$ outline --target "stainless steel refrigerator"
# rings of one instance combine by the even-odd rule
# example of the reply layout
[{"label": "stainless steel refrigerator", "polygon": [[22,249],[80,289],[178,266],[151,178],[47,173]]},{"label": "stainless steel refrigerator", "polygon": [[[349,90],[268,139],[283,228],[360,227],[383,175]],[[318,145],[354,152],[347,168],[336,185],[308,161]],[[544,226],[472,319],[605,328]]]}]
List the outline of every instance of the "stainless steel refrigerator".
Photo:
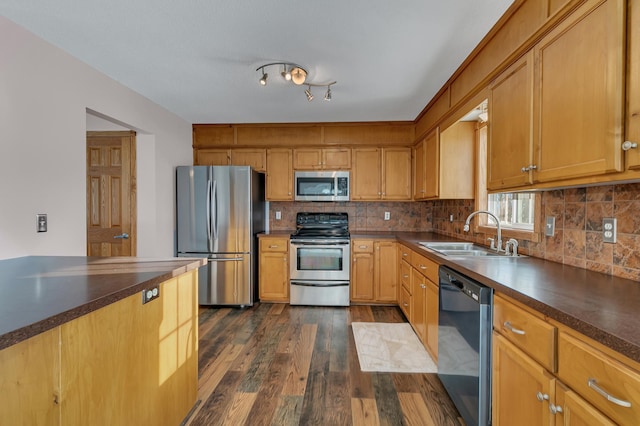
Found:
[{"label": "stainless steel refrigerator", "polygon": [[264,175],[255,171],[248,166],[178,166],[176,172],[177,257],[207,257],[208,265],[199,269],[199,305],[226,305],[251,306],[257,299],[257,234],[265,230]]}]

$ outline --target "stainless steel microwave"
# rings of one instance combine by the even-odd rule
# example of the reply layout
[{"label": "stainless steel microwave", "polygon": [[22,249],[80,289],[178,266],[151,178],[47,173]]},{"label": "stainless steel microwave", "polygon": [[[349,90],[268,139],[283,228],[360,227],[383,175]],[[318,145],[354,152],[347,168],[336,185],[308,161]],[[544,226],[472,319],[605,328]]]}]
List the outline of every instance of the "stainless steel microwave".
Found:
[{"label": "stainless steel microwave", "polygon": [[297,201],[349,201],[349,183],[350,171],[295,171],[295,194],[294,199]]}]

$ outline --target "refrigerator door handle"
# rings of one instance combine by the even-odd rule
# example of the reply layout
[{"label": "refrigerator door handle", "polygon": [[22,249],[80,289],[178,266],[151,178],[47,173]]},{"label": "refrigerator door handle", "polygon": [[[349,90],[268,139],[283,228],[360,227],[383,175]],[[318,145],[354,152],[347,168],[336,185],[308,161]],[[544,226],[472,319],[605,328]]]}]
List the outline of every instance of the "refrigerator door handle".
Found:
[{"label": "refrigerator door handle", "polygon": [[211,241],[212,237],[211,232],[211,202],[212,188],[212,184],[211,180],[207,180],[207,206],[206,210],[207,226],[207,245],[209,250],[211,250]]},{"label": "refrigerator door handle", "polygon": [[213,235],[213,239],[218,239],[218,216],[217,185],[217,180],[213,180],[213,193],[212,197],[213,205],[213,214],[212,221]]}]

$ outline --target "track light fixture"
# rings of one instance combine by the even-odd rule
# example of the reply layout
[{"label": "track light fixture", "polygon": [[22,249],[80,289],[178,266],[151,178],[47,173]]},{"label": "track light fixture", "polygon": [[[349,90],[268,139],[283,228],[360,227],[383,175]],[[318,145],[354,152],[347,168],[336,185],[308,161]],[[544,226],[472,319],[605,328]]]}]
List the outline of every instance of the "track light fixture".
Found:
[{"label": "track light fixture", "polygon": [[267,85],[268,74],[265,72],[265,68],[272,66],[283,66],[282,70],[280,74],[285,81],[290,81],[296,85],[306,85],[305,95],[307,96],[308,101],[313,101],[313,96],[311,93],[311,87],[326,87],[327,91],[324,96],[324,100],[328,101],[332,100],[331,85],[338,83],[335,81],[325,84],[319,84],[311,83],[306,81],[308,73],[303,67],[297,64],[289,62],[274,62],[262,65],[255,70],[262,73],[259,83],[263,86]]}]

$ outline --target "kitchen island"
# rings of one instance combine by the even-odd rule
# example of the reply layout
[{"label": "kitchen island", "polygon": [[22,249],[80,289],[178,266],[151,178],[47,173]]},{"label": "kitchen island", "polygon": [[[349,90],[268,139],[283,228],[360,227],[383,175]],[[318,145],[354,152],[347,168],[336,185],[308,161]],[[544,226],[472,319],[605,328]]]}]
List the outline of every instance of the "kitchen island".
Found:
[{"label": "kitchen island", "polygon": [[47,257],[33,256],[0,261],[0,391],[4,396],[0,405],[0,424],[179,424],[195,402],[197,387],[197,268],[203,265],[202,259],[166,259],[63,257]]}]

